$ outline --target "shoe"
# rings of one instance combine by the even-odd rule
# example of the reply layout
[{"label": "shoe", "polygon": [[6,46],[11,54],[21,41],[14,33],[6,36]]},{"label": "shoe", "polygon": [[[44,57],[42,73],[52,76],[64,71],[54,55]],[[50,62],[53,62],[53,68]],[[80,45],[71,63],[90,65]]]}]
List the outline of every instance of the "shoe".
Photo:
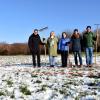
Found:
[{"label": "shoe", "polygon": [[33,68],[36,68],[36,66],[33,66]]},{"label": "shoe", "polygon": [[40,65],[36,66],[39,68],[42,66]]},{"label": "shoe", "polygon": [[67,65],[62,65],[63,68],[67,67]]},{"label": "shoe", "polygon": [[50,67],[54,67],[54,65],[50,65]]},{"label": "shoe", "polygon": [[68,66],[62,66],[64,68]]},{"label": "shoe", "polygon": [[84,67],[89,67],[89,65],[87,65]]},{"label": "shoe", "polygon": [[91,63],[90,65],[87,66],[89,67],[93,67]]},{"label": "shoe", "polygon": [[72,66],[74,67],[78,67],[78,65],[76,64],[74,65]]},{"label": "shoe", "polygon": [[79,65],[80,68],[84,66],[83,65]]}]

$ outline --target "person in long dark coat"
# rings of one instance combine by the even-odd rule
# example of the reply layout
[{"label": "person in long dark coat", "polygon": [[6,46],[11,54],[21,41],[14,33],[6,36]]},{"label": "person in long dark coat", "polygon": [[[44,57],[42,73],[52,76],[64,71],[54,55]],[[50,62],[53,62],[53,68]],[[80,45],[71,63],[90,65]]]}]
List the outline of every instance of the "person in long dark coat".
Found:
[{"label": "person in long dark coat", "polygon": [[40,37],[38,33],[38,30],[36,28],[33,33],[29,38],[28,43],[29,48],[32,55],[33,65],[33,67],[36,67],[36,55],[37,57],[37,66],[40,67],[41,66],[40,63],[40,45],[44,45],[44,43],[42,43]]}]

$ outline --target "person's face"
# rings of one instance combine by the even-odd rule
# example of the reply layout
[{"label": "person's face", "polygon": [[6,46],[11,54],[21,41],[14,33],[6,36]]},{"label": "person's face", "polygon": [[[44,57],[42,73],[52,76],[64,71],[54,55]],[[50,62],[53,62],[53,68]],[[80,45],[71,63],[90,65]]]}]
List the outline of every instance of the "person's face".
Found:
[{"label": "person's face", "polygon": [[76,34],[79,32],[77,31],[73,32]]},{"label": "person's face", "polygon": [[51,34],[51,37],[54,37],[55,35],[55,33],[53,31]]},{"label": "person's face", "polygon": [[65,33],[63,33],[63,37],[66,38],[67,37]]},{"label": "person's face", "polygon": [[34,35],[37,35],[38,33],[38,31],[34,31]]},{"label": "person's face", "polygon": [[87,28],[87,32],[90,32],[92,30],[89,28]]}]

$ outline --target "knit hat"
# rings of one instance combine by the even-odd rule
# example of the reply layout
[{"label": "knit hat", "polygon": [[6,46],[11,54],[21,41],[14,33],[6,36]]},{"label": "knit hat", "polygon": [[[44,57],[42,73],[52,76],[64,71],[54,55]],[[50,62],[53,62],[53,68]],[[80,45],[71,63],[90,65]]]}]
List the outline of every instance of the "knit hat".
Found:
[{"label": "knit hat", "polygon": [[78,29],[74,29],[74,33],[75,32],[77,31],[78,33]]},{"label": "knit hat", "polygon": [[86,30],[87,29],[90,28],[91,30],[91,26],[87,26]]},{"label": "knit hat", "polygon": [[38,33],[38,29],[34,29],[34,33],[36,30]]}]

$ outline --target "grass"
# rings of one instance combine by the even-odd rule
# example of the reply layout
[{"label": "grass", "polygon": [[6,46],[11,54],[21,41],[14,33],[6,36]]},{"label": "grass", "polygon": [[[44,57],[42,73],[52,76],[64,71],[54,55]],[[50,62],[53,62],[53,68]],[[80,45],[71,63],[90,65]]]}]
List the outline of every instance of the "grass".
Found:
[{"label": "grass", "polygon": [[42,91],[46,91],[46,87],[42,87],[41,90]]},{"label": "grass", "polygon": [[14,83],[10,80],[6,80],[7,84],[7,85],[12,86],[13,84]]},{"label": "grass", "polygon": [[20,91],[21,92],[25,95],[31,95],[30,89],[29,91],[27,87],[28,86],[21,86],[19,87]]},{"label": "grass", "polygon": [[76,96],[78,97],[75,97],[75,100],[80,100],[80,97]]},{"label": "grass", "polygon": [[31,75],[31,77],[34,77],[35,78],[39,76],[35,75]]},{"label": "grass", "polygon": [[15,98],[14,94],[13,94],[9,97],[13,99],[14,98]]},{"label": "grass", "polygon": [[37,91],[37,92],[44,91],[46,91],[46,89],[48,86],[47,85],[43,85],[40,90],[39,88]]},{"label": "grass", "polygon": [[1,91],[0,92],[0,96],[6,95],[5,94],[5,93]]},{"label": "grass", "polygon": [[59,90],[60,94],[65,94],[67,92],[64,90]]},{"label": "grass", "polygon": [[39,89],[35,92],[46,91],[46,87],[41,87],[41,89]]},{"label": "grass", "polygon": [[38,81],[37,79],[35,83],[39,83],[39,84],[43,82],[39,80]]}]

